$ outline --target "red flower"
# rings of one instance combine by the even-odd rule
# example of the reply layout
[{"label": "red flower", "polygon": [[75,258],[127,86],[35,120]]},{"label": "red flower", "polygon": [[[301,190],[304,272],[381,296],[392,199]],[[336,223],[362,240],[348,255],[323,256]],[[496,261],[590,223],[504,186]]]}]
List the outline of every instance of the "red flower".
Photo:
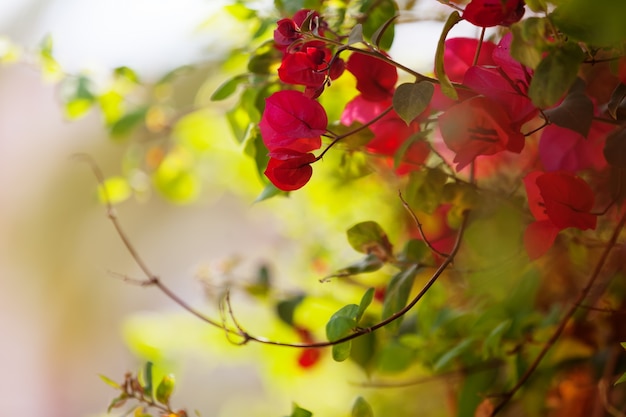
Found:
[{"label": "red flower", "polygon": [[[298,364],[301,368],[306,369],[310,368],[319,362],[322,353],[320,348],[304,348],[300,353],[298,357]],[[302,342],[306,344],[310,344],[315,343],[313,336],[310,331],[304,328],[298,326],[295,329],[299,336]]]},{"label": "red flower", "polygon": [[[335,79],[341,75],[345,66],[343,60],[339,59],[333,60],[330,69],[329,64],[332,58],[332,52],[327,48],[307,46],[296,52],[285,54],[278,70],[279,79],[286,83],[305,86],[312,89],[314,93],[318,89],[323,89],[327,76],[331,79]],[[320,94],[304,93],[309,97],[314,97]]]},{"label": "red flower", "polygon": [[312,175],[312,168],[310,164],[316,161],[316,157],[311,153],[303,153],[287,149],[278,149],[270,154],[270,159],[264,173],[269,180],[278,188],[284,191],[291,191],[296,190],[304,186],[310,179]]},{"label": "red flower", "polygon": [[374,57],[358,53],[353,53],[348,59],[346,66],[348,71],[352,73],[356,78],[357,82],[356,88],[361,94],[363,98],[369,101],[381,101],[389,99],[392,97],[398,77],[397,71],[394,66]]},{"label": "red flower", "polygon": [[600,170],[606,167],[607,163],[603,153],[607,135],[614,127],[604,123],[593,122],[587,138],[575,131],[553,124],[549,125],[543,129],[539,144],[539,154],[542,164],[546,171],[554,171],[561,170],[573,172],[589,168]]},{"label": "red flower", "polygon": [[259,126],[264,143],[271,152],[279,147],[303,153],[318,149],[321,145],[321,136],[326,130],[328,121],[324,108],[316,101],[307,97],[301,92],[290,90],[283,90],[275,93],[266,99],[266,105]]},{"label": "red flower", "polygon": [[277,47],[282,50],[286,49],[290,45],[294,42],[302,38],[302,34],[299,32],[299,28],[293,20],[285,18],[287,19],[282,19],[277,22],[277,27],[274,32],[274,41]]},{"label": "red flower", "polygon": [[444,141],[448,148],[457,154],[454,159],[458,171],[473,161],[478,155],[492,155],[505,150],[520,153],[524,146],[524,136],[518,131],[511,128],[511,120],[506,112],[495,102],[485,97],[477,96],[464,101],[448,109],[439,119],[439,126]]},{"label": "red flower", "polygon": [[500,25],[508,26],[520,20],[523,16],[525,11],[524,7],[525,5],[524,0],[472,0],[466,7],[463,13],[463,18],[475,25],[481,27],[490,27]]},{"label": "red flower", "polygon": [[531,259],[535,259],[543,255],[552,245],[559,231],[570,227],[574,227],[582,230],[595,229],[597,218],[591,211],[594,203],[594,193],[586,182],[573,174],[561,171],[547,173],[533,172],[527,175],[524,179],[530,210],[537,221],[529,225],[525,233],[524,240],[526,249]]},{"label": "red flower", "polygon": [[[408,138],[419,131],[419,121],[414,121],[408,125],[393,110],[368,127],[375,137],[365,145],[366,150],[375,154],[393,157]],[[347,104],[341,118],[341,123],[349,127],[353,122],[366,123],[377,117],[387,108],[391,105],[391,100],[372,102],[365,99],[363,95],[359,95]],[[399,175],[405,173],[424,163],[430,152],[428,144],[424,141],[416,141],[406,150],[401,165],[398,170]]]}]

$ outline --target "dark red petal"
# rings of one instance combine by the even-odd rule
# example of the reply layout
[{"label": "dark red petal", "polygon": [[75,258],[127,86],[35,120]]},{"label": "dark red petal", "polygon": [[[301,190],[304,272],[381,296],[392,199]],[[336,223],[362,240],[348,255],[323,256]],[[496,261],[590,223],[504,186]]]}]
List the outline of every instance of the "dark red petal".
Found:
[{"label": "dark red petal", "polygon": [[525,10],[523,0],[472,0],[466,7],[463,13],[463,18],[475,25],[481,27],[490,27],[500,25],[508,26],[520,20],[523,16]]},{"label": "dark red petal", "polygon": [[534,171],[525,176],[523,180],[525,187],[528,200],[529,209],[537,221],[548,220],[545,208],[545,204],[539,188],[536,183],[537,178],[544,174],[542,171]]},{"label": "dark red petal", "polygon": [[312,153],[301,153],[286,149],[279,149],[274,152],[270,153],[270,159],[267,167],[264,173],[271,182],[278,188],[284,191],[291,191],[296,190],[304,186],[310,179],[312,175],[312,168],[310,164],[314,162],[316,158]]},{"label": "dark red petal", "polygon": [[318,149],[321,145],[321,135],[325,132],[328,121],[324,108],[316,101],[305,96],[302,92],[290,90],[284,90],[275,93],[266,99],[266,106],[259,124],[264,143],[270,151],[280,148],[286,148],[303,153]]},{"label": "dark red petal", "polygon": [[578,228],[583,230],[596,228],[597,216],[590,213],[594,203],[594,195],[592,190],[588,184],[580,178],[570,173],[560,171],[546,173],[538,177],[536,181],[544,201],[547,215],[555,226],[560,229],[564,229],[570,227]]},{"label": "dark red petal", "polygon": [[394,66],[374,57],[358,53],[353,53],[349,58],[346,65],[347,70],[353,74],[357,80],[357,89],[367,101],[381,101],[390,99],[393,95],[394,88],[398,78],[397,70]]}]

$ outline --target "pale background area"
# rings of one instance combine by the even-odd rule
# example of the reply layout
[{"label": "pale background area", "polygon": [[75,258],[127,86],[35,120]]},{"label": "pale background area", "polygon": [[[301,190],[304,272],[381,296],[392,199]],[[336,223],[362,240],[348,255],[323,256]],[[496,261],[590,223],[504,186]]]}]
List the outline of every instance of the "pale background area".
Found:
[{"label": "pale background area", "polygon": [[[116,379],[141,365],[125,346],[121,330],[124,316],[139,311],[180,310],[155,290],[132,287],[109,276],[108,270],[140,275],[99,206],[94,203],[94,180],[87,168],[68,159],[75,151],[96,154],[105,172],[118,170],[120,148],[108,140],[97,113],[72,123],[64,121],[53,85],[43,83],[38,72],[26,64],[0,68],[0,375],[0,414],[8,416],[72,417],[101,415],[114,393],[96,377],[99,372]],[[208,0],[0,0],[0,33],[33,50],[46,33],[53,35],[56,59],[70,72],[90,68],[95,72],[125,64],[145,77],[156,76],[185,63],[214,59],[233,39],[197,29],[224,1]],[[285,243],[272,212],[230,194],[218,192],[211,200],[187,207],[176,207],[155,196],[147,203],[126,202],[118,208],[122,223],[153,269],[192,303],[202,305],[204,296],[193,276],[198,266],[237,254],[253,260],[272,255]],[[219,403],[263,389],[254,373],[244,367],[203,373],[201,367],[184,369],[186,383],[176,392],[176,403],[201,410],[204,416],[216,415]],[[425,23],[418,29],[399,28],[398,37],[404,41],[395,46],[394,56],[405,56],[404,62],[415,67],[428,68],[432,61],[440,24]],[[438,7],[437,2],[428,0],[427,7]],[[276,415],[286,414],[289,410],[277,410]]]}]

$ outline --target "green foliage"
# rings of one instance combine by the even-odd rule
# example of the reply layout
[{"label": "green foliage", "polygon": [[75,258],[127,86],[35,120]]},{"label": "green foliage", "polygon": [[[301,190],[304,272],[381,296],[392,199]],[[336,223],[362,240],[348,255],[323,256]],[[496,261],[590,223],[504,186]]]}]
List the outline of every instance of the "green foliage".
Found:
[{"label": "green foliage", "polygon": [[449,32],[456,24],[462,20],[460,15],[457,11],[453,11],[449,16],[443,28],[437,47],[435,58],[435,70],[441,87],[441,91],[448,97],[454,100],[458,100],[458,94],[447,75],[445,71],[444,63],[445,41]]},{"label": "green foliage", "polygon": [[370,405],[362,397],[358,397],[355,401],[353,405],[352,412],[352,417],[374,417],[373,411]]},{"label": "green foliage", "polygon": [[575,81],[579,70],[580,64],[584,58],[584,54],[577,43],[569,42],[564,45],[550,52],[539,64],[536,68],[535,73],[530,84],[528,93],[534,104],[541,108],[549,107],[557,103],[571,87]]},{"label": "green foliage", "polygon": [[418,83],[407,83],[399,85],[396,90],[393,97],[393,107],[397,114],[408,124],[426,109],[430,102],[434,92],[434,86],[429,82],[423,81]]}]

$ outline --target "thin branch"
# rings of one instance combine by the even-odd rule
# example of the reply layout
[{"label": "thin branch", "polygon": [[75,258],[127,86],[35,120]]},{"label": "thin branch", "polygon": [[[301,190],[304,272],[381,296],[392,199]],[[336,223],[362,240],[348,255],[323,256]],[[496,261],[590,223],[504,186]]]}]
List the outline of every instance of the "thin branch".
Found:
[{"label": "thin branch", "polygon": [[[468,221],[469,211],[463,212],[463,219],[457,233],[456,241],[450,253],[439,266],[418,294],[403,308],[387,318],[367,328],[359,328],[351,334],[339,339],[331,341],[311,343],[286,343],[252,335],[243,329],[241,325],[235,321],[236,329],[229,328],[226,324],[224,307],[219,308],[223,319],[221,323],[204,315],[192,307],[160,281],[149,269],[132,244],[129,238],[123,230],[115,214],[104,187],[104,177],[99,167],[89,155],[79,154],[76,159],[88,163],[103,190],[108,216],[133,259],[140,267],[146,276],[147,280],[133,280],[128,282],[135,282],[143,286],[153,286],[157,288],[165,295],[188,312],[207,323],[226,332],[227,337],[235,335],[244,338],[242,345],[251,341],[269,345],[299,348],[321,348],[336,345],[359,337],[377,330],[402,317],[410,311],[422,298],[452,262],[459,250]],[[232,307],[226,307],[233,318]]]},{"label": "thin branch", "polygon": [[326,153],[337,143],[347,137],[357,133],[365,129],[375,123],[381,119],[386,115],[393,110],[393,106],[389,106],[378,115],[372,119],[365,123],[350,131],[340,135],[337,135],[329,145],[322,151],[320,155],[316,157],[314,162],[321,160]]},{"label": "thin branch", "polygon": [[506,404],[510,401],[515,394],[528,380],[534,373],[548,352],[555,344],[565,329],[567,325],[579,307],[587,297],[600,274],[606,262],[611,251],[616,244],[620,234],[626,223],[626,213],[624,213],[621,218],[614,231],[587,282],[577,298],[565,313],[559,324],[540,352],[512,389],[502,395],[503,399],[494,409],[491,416],[494,416],[503,409]]},{"label": "thin branch", "polygon": [[399,190],[399,197],[404,207],[408,212],[414,221],[417,226],[423,241],[431,251],[444,258],[450,256],[442,252],[433,247],[429,240],[424,233],[423,226],[416,214],[412,209],[404,198],[401,192]]}]

